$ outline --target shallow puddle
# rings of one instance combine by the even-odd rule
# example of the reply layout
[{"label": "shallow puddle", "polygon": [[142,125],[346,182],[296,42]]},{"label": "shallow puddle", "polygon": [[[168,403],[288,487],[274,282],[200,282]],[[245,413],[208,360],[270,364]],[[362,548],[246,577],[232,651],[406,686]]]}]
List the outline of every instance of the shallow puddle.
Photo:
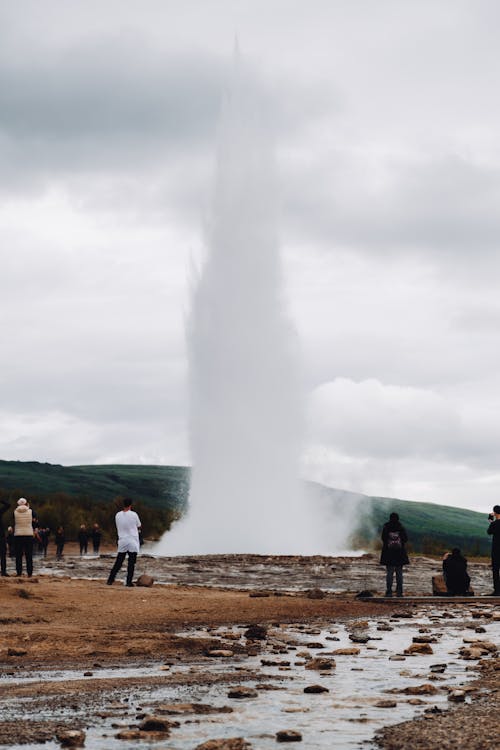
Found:
[{"label": "shallow puddle", "polygon": [[[228,698],[231,684],[200,685],[127,686],[127,679],[162,674],[160,665],[129,669],[93,669],[89,680],[111,678],[116,681],[116,689],[93,695],[81,709],[51,707],[51,697],[40,709],[40,696],[37,700],[36,720],[82,720],[89,725],[85,747],[94,750],[129,750],[146,747],[173,750],[192,750],[199,744],[211,738],[244,737],[257,750],[276,748],[276,731],[295,730],[302,734],[303,744],[309,750],[325,750],[329,748],[371,748],[374,732],[382,726],[406,720],[434,706],[446,710],[449,705],[446,686],[458,687],[476,675],[470,668],[475,662],[458,659],[464,636],[499,643],[500,623],[486,618],[475,619],[474,624],[483,626],[487,632],[480,635],[465,626],[476,610],[461,609],[448,618],[438,609],[427,611],[421,610],[410,619],[395,617],[369,620],[366,627],[355,627],[353,622],[319,630],[304,625],[269,628],[267,642],[259,642],[260,652],[254,656],[207,658],[188,665],[173,665],[166,674],[183,676],[188,672],[218,674],[252,670],[259,674],[258,679],[244,681],[244,671],[239,684],[258,689],[256,697],[239,700]],[[181,722],[168,739],[158,742],[127,741],[114,738],[119,728],[138,724],[138,715],[153,714],[158,703],[199,703],[232,707],[233,713],[164,717]],[[82,679],[82,671],[34,672],[19,678],[3,675],[2,683],[17,684],[29,682]],[[242,627],[188,631],[179,635],[219,637],[229,650],[234,643],[247,644]],[[29,716],[34,699],[17,698],[1,702],[2,720],[13,720]],[[433,654],[404,655],[415,636],[436,639],[431,645]],[[313,658],[335,659],[336,668],[321,672],[305,668],[308,653]],[[398,691],[430,683],[439,691],[433,695],[409,695]],[[36,745],[13,746],[29,750],[51,750],[60,746],[53,742]],[[319,684],[329,691],[319,694],[304,694],[304,687]],[[332,650],[359,648],[359,655],[333,655]],[[394,707],[376,707],[380,700],[396,702]],[[371,637],[366,643],[354,642],[364,635]],[[447,665],[444,669],[430,669],[434,665]],[[412,706],[410,700],[422,702]],[[96,703],[89,710],[89,701]]]}]

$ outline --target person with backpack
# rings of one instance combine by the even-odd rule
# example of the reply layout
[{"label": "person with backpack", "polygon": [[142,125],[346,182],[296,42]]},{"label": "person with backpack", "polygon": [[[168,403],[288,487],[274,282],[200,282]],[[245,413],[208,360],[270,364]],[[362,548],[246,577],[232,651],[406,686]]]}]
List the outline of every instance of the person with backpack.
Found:
[{"label": "person with backpack", "polygon": [[392,597],[392,593],[394,574],[396,577],[396,597],[403,597],[403,566],[409,564],[409,559],[405,547],[408,540],[407,532],[399,520],[398,514],[394,512],[390,514],[389,521],[384,524],[381,537],[383,543],[380,561],[380,564],[386,566],[386,597]]}]

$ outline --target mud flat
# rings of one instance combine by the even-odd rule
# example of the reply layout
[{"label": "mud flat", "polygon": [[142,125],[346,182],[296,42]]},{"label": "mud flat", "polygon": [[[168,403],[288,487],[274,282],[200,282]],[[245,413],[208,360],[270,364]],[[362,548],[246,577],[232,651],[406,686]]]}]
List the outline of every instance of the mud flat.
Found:
[{"label": "mud flat", "polygon": [[[0,741],[4,746],[52,750],[77,740],[96,750],[156,747],[160,750],[193,750],[214,739],[220,742],[205,749],[271,748],[284,741],[301,741],[307,748],[408,747],[496,747],[494,712],[498,710],[500,611],[492,600],[414,602],[410,599],[375,602],[355,600],[353,589],[380,588],[384,573],[373,558],[314,558],[238,556],[168,559],[142,558],[137,570],[156,576],[160,582],[149,588],[104,585],[112,556],[82,559],[70,556],[62,563],[35,561],[35,577],[0,579]],[[439,570],[437,562],[421,558],[412,561],[414,594],[425,593],[430,574]],[[489,570],[486,565],[472,577],[487,586]],[[219,571],[225,576],[221,589],[212,585]]]}]

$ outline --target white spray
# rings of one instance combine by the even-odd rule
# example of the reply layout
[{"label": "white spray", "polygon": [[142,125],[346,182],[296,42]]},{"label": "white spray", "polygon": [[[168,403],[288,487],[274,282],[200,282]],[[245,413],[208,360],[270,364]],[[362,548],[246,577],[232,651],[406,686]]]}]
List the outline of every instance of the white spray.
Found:
[{"label": "white spray", "polygon": [[298,465],[301,446],[302,410],[297,364],[296,337],[283,309],[281,267],[277,234],[274,164],[270,140],[255,100],[255,92],[237,64],[235,80],[223,107],[220,125],[212,215],[207,234],[207,258],[194,294],[188,330],[191,408],[191,445],[193,464],[188,515],[164,536],[157,551],[164,554],[238,553],[310,553],[315,551],[308,512],[302,505],[298,479]]}]

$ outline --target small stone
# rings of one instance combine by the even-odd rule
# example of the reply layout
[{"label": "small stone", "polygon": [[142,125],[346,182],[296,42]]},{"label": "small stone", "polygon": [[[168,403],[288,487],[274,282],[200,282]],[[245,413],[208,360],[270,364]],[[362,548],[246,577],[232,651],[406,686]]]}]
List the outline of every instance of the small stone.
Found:
[{"label": "small stone", "polygon": [[153,716],[147,716],[139,725],[139,729],[145,732],[169,732],[172,726],[178,726],[177,722],[170,722],[167,720],[159,717]]},{"label": "small stone", "polygon": [[155,581],[155,579],[149,575],[145,574],[141,574],[143,575],[139,576],[135,583],[136,586],[141,587],[152,587]]},{"label": "small stone", "polygon": [[464,702],[466,697],[466,693],[464,690],[456,689],[450,692],[448,696],[448,701],[455,702]]},{"label": "small stone", "polygon": [[224,739],[213,739],[196,746],[195,750],[246,750],[252,747],[250,744],[242,738],[228,738]]},{"label": "small stone", "polygon": [[207,656],[214,658],[229,658],[233,656],[234,656],[234,652],[230,650],[222,649],[213,649],[215,650],[210,650],[207,652]]},{"label": "small stone", "polygon": [[244,635],[247,640],[265,640],[267,637],[267,627],[260,625],[252,625],[245,631]]},{"label": "small stone", "polygon": [[387,700],[380,700],[375,703],[375,707],[380,708],[393,708],[397,707],[397,703],[396,701],[385,699]]},{"label": "small stone", "polygon": [[62,747],[82,747],[85,743],[85,732],[82,730],[72,730],[64,728],[58,728],[56,731],[56,737]]},{"label": "small stone", "polygon": [[329,692],[328,688],[325,687],[320,685],[312,685],[305,687],[303,692],[307,694],[316,694],[327,693]]},{"label": "small stone", "polygon": [[357,643],[363,644],[367,643],[370,639],[368,635],[360,633],[355,632],[349,634],[349,638],[352,642]]},{"label": "small stone", "polygon": [[254,689],[247,687],[243,686],[239,686],[231,689],[227,694],[229,698],[236,699],[241,699],[254,698],[258,696],[258,692]]},{"label": "small stone", "polygon": [[421,654],[426,655],[434,653],[432,647],[429,643],[412,643],[409,648],[405,649],[404,654]]},{"label": "small stone", "polygon": [[402,692],[409,695],[432,695],[437,694],[438,690],[433,684],[428,683],[417,686],[410,686],[404,689]]},{"label": "small stone", "polygon": [[16,647],[9,647],[7,652],[8,656],[23,656],[27,654],[29,652],[25,649]]},{"label": "small stone", "polygon": [[331,653],[334,655],[339,655],[352,656],[359,655],[360,653],[360,649],[355,647],[351,647],[353,648],[342,648],[334,649]]},{"label": "small stone", "polygon": [[293,730],[281,730],[276,733],[276,742],[295,742],[302,741],[302,735],[300,732]]},{"label": "small stone", "polygon": [[310,599],[324,599],[326,595],[324,591],[322,589],[318,588],[312,588],[314,589],[310,589],[305,592],[305,596]]},{"label": "small stone", "polygon": [[311,660],[306,663],[305,669],[322,671],[323,670],[330,670],[336,667],[336,663],[334,659],[316,658]]}]

